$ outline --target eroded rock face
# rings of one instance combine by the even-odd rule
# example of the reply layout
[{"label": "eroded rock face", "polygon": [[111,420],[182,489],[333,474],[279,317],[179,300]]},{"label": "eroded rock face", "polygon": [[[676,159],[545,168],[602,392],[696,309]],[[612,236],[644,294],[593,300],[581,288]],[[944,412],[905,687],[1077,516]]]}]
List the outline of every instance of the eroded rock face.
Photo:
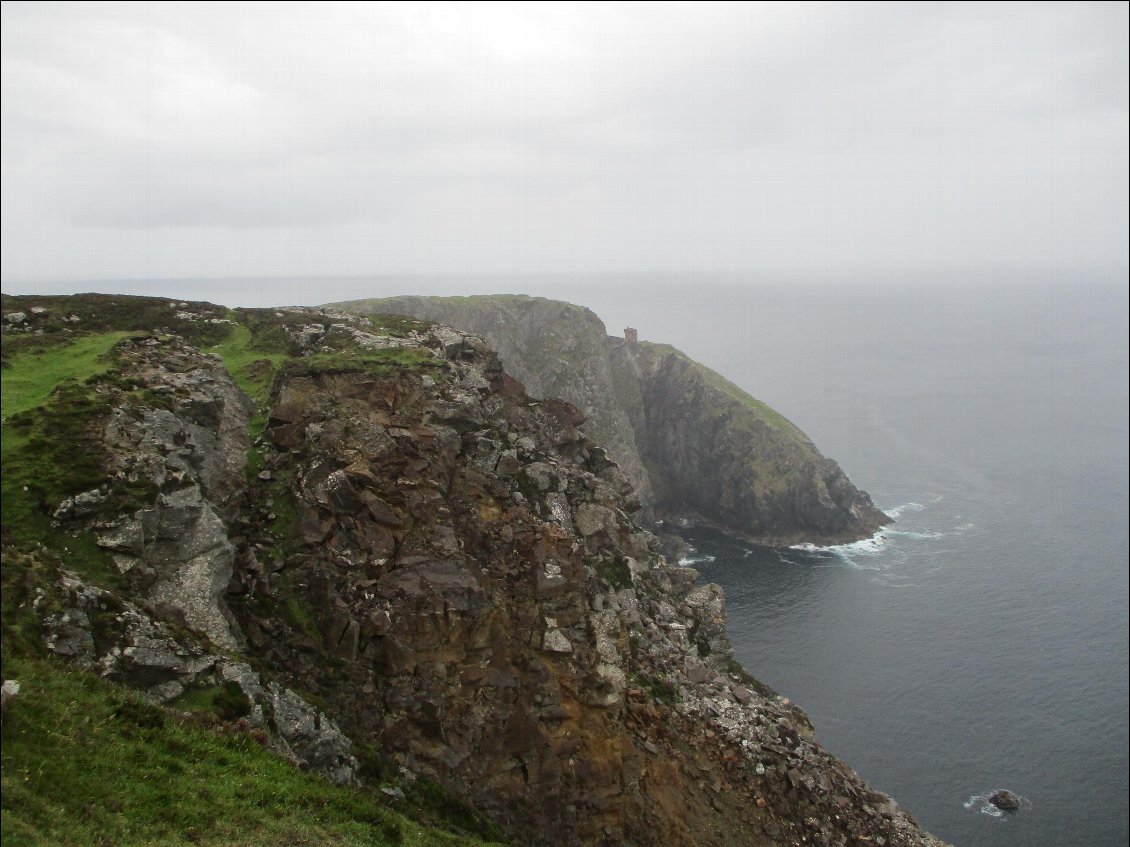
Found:
[{"label": "eroded rock face", "polygon": [[382,312],[407,315],[438,322],[483,337],[500,358],[509,374],[518,380],[532,396],[543,398],[561,397],[588,419],[585,431],[595,443],[603,445],[637,492],[645,519],[653,502],[651,481],[636,447],[636,435],[628,414],[618,398],[615,378],[606,354],[606,328],[592,311],[563,302],[522,296],[450,298],[405,296],[356,302],[339,305],[362,312]]},{"label": "eroded rock face", "polygon": [[299,766],[317,771],[338,784],[357,783],[358,761],[351,755],[352,742],[331,718],[293,692],[273,682],[264,685],[259,674],[246,663],[216,651],[216,645],[154,617],[148,611],[110,591],[91,584],[65,568],[59,570],[58,582],[36,600],[44,606],[61,607],[44,618],[44,645],[51,654],[92,671],[112,681],[141,690],[151,702],[176,705],[177,699],[191,687],[209,689],[228,683],[237,685],[246,702],[239,711],[248,728],[261,728],[270,747]]},{"label": "eroded rock face", "polygon": [[183,623],[222,649],[233,649],[238,645],[223,598],[231,578],[235,552],[224,517],[234,500],[243,496],[250,404],[218,359],[174,339],[163,341],[151,337],[121,346],[123,382],[132,383],[133,391],[115,390],[113,408],[101,437],[109,482],[133,489],[145,505],[109,519],[105,514],[106,494],[95,489],[61,503],[55,516],[71,525],[91,525],[100,547],[111,552],[115,563],[139,596],[179,617]]}]

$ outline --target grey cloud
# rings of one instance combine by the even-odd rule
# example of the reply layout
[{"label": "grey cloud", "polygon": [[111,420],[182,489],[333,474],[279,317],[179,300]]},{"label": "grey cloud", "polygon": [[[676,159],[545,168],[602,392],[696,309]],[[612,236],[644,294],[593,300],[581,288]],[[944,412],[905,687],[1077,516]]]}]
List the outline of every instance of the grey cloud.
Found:
[{"label": "grey cloud", "polygon": [[999,265],[1127,263],[1127,12],[1121,4],[976,4],[366,5],[3,5],[3,279],[73,276],[472,270],[806,270],[815,273],[959,262]]}]

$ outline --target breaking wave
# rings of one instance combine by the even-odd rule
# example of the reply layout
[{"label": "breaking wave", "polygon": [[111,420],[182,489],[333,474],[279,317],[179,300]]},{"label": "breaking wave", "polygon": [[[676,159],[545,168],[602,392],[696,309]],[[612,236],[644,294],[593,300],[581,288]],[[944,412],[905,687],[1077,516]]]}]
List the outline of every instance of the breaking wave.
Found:
[{"label": "breaking wave", "polygon": [[[892,525],[882,528],[868,538],[848,544],[820,546],[809,543],[791,546],[791,550],[802,551],[858,570],[875,571],[887,571],[904,563],[912,556],[922,555],[926,550],[917,546],[919,542],[928,542],[950,537],[960,537],[976,531],[977,527],[972,523],[964,523],[943,531],[922,526],[920,522],[910,521],[917,526],[903,528]],[[884,511],[886,515],[897,521],[901,516],[928,511],[929,507],[918,502],[910,502]],[[926,502],[936,503],[942,500],[940,495]]]},{"label": "breaking wave", "polygon": [[682,566],[692,566],[696,564],[713,562],[716,558],[715,556],[703,554],[701,555],[696,554],[682,557],[678,560],[678,564]]},{"label": "breaking wave", "polygon": [[887,516],[893,519],[897,519],[905,512],[920,512],[926,510],[925,506],[916,502],[912,502],[883,511]]}]

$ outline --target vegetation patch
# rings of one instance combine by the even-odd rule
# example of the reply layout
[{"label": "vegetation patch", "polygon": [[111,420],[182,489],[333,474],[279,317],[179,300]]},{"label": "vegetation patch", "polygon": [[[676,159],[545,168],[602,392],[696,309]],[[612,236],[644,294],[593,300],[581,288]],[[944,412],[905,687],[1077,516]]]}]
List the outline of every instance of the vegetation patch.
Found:
[{"label": "vegetation patch", "polygon": [[91,433],[104,421],[110,410],[109,399],[91,386],[68,382],[57,387],[46,405],[16,414],[3,424],[0,458],[3,464],[0,486],[3,501],[2,526],[4,543],[43,543],[67,560],[70,566],[102,582],[114,582],[118,576],[107,555],[97,547],[90,533],[69,534],[56,526],[52,515],[63,499],[98,488],[104,493],[105,509],[118,509],[144,501],[151,492],[119,479],[110,484],[102,466],[102,456]]},{"label": "vegetation patch", "polygon": [[2,834],[5,845],[211,845],[358,845],[472,845],[484,842],[414,821],[389,808],[375,790],[336,786],[319,777],[301,771],[264,749],[252,735],[212,722],[183,717],[82,671],[66,669],[50,660],[17,659],[4,672],[21,681],[21,692],[5,713],[2,732]]},{"label": "vegetation patch", "polygon": [[27,411],[45,403],[57,386],[66,381],[83,381],[108,371],[114,364],[108,353],[128,332],[113,332],[85,336],[51,347],[25,351],[6,360],[0,390],[0,416],[6,422],[12,415]]},{"label": "vegetation patch", "polygon": [[593,565],[599,575],[615,590],[619,590],[632,587],[633,583],[630,566],[625,556],[618,551],[613,551],[603,555],[594,561]]},{"label": "vegetation patch", "polygon": [[673,708],[680,700],[677,687],[667,679],[648,675],[633,675],[632,680],[640,688],[648,693],[654,701]]},{"label": "vegetation patch", "polygon": [[0,295],[3,313],[24,312],[26,319],[20,327],[5,329],[2,354],[4,363],[30,350],[40,350],[67,343],[76,338],[114,332],[144,332],[152,334],[177,334],[193,345],[211,345],[222,341],[228,332],[228,310],[224,307],[202,302],[186,302],[154,297],[96,294],[61,296],[28,295],[24,296]]},{"label": "vegetation patch", "polygon": [[211,352],[219,354],[226,368],[239,386],[260,408],[266,404],[273,379],[279,365],[292,355],[283,347],[272,343],[263,346],[248,326],[236,325],[229,328],[227,338],[211,348]]},{"label": "vegetation patch", "polygon": [[424,373],[440,369],[441,365],[430,352],[414,347],[394,347],[382,349],[367,349],[355,345],[338,350],[324,351],[291,360],[284,365],[282,371],[286,379],[320,373],[342,373],[359,372],[379,378],[395,377],[405,372]]}]

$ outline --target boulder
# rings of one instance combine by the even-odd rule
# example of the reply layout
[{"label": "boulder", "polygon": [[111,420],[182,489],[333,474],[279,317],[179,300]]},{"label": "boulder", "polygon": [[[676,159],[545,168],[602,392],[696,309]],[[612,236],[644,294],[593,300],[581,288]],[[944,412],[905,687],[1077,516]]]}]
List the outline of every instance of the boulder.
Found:
[{"label": "boulder", "polygon": [[989,803],[999,809],[1010,812],[1019,810],[1020,806],[1020,797],[1014,793],[1006,789],[998,789],[991,794],[988,799]]}]

